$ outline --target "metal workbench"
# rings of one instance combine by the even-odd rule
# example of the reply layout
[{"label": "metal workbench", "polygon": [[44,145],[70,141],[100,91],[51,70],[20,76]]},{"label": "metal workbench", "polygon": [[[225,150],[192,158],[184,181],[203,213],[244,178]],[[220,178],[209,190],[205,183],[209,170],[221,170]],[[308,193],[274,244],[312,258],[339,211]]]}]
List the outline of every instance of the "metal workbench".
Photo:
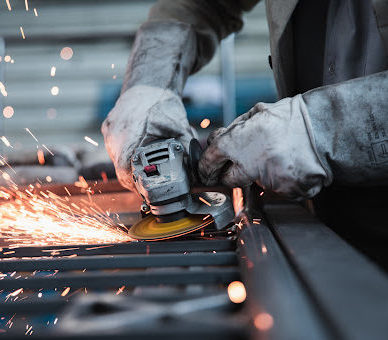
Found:
[{"label": "metal workbench", "polygon": [[[252,188],[244,193],[245,208],[237,217],[235,226],[223,233],[210,230],[189,235],[182,239],[149,243],[141,242],[87,246],[3,248],[1,254],[0,271],[5,274],[0,281],[3,302],[8,294],[23,287],[23,293],[0,304],[0,313],[3,332],[0,336],[16,338],[31,334],[37,339],[106,339],[250,339],[385,339],[388,329],[388,278],[378,267],[346,243],[299,205],[259,195],[258,189]],[[247,290],[247,300],[242,304],[234,304],[229,300],[226,287],[233,280],[243,280]],[[126,201],[135,202],[134,198],[115,184],[100,195],[126,195]],[[60,296],[66,286],[71,288],[68,294]],[[137,209],[132,207],[126,217]]]}]

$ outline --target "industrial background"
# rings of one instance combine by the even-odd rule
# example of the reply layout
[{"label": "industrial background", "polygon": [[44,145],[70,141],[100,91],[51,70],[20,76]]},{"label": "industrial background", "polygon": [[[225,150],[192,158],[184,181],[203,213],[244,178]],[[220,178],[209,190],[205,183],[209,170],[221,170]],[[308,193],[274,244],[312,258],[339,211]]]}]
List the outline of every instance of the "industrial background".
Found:
[{"label": "industrial background", "polygon": [[[153,1],[116,0],[108,1],[65,1],[28,1],[29,11],[26,11],[25,0],[10,1],[12,12],[8,10],[6,1],[0,2],[0,31],[6,42],[6,58],[0,62],[4,65],[4,84],[8,93],[3,105],[13,107],[14,113],[11,120],[1,117],[2,134],[8,138],[14,150],[4,149],[3,153],[32,149],[31,136],[25,132],[26,126],[36,135],[40,142],[48,146],[62,144],[93,151],[93,161],[96,161],[96,149],[83,140],[84,136],[89,136],[99,143],[98,154],[101,160],[107,159],[100,131],[100,124],[113,105],[119,93],[129,54],[136,30],[146,18]],[[246,15],[244,29],[236,35],[233,64],[236,74],[236,109],[239,114],[243,113],[259,100],[274,101],[276,96],[268,60],[269,51],[268,32],[263,2]],[[197,74],[189,79],[184,95],[190,122],[203,134],[207,134],[209,130],[222,124],[222,99],[221,54],[220,49],[214,59]],[[68,60],[61,59],[61,50],[69,46],[74,54],[65,56]],[[202,133],[200,123],[207,118],[211,124]],[[52,93],[53,86],[58,88],[58,93]],[[25,40],[21,34],[20,25],[24,30]]]}]

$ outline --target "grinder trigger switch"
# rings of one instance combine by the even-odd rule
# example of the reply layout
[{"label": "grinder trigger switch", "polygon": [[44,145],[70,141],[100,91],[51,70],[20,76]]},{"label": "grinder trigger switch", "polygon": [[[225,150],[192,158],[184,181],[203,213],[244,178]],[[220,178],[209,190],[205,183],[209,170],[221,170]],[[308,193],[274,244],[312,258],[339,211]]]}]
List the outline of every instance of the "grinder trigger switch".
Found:
[{"label": "grinder trigger switch", "polygon": [[160,175],[157,167],[155,164],[150,164],[152,165],[145,165],[143,169],[147,177]]}]

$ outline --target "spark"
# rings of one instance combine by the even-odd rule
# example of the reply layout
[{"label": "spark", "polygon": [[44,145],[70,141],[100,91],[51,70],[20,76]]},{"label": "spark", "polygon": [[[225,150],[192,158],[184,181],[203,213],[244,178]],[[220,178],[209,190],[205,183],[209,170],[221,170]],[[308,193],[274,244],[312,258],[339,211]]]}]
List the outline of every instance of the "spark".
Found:
[{"label": "spark", "polygon": [[230,300],[234,303],[241,303],[245,301],[247,294],[246,295],[246,290],[244,284],[240,281],[232,281],[228,286],[228,295]]},{"label": "spark", "polygon": [[46,181],[50,183],[51,181],[52,183],[52,179],[51,176],[46,176]]},{"label": "spark", "polygon": [[27,330],[25,334],[26,335],[32,330],[32,326],[30,326]]},{"label": "spark", "polygon": [[36,138],[30,130],[29,128],[25,128],[26,131],[33,137],[35,141],[39,143],[38,139]]},{"label": "spark", "polygon": [[44,153],[41,149],[38,149],[37,152],[38,161],[40,165],[44,165],[45,164],[45,160]]},{"label": "spark", "polygon": [[54,77],[56,73],[56,67],[54,66],[52,66],[50,72],[51,77]]},{"label": "spark", "polygon": [[73,55],[73,51],[72,48],[68,47],[64,47],[64,49],[63,47],[60,53],[60,57],[64,60],[69,60],[71,59]]},{"label": "spark", "polygon": [[272,316],[270,314],[266,313],[259,313],[254,319],[254,324],[256,328],[262,331],[266,331],[272,328],[273,326],[274,321]]},{"label": "spark", "polygon": [[25,0],[25,5],[26,11],[30,11],[29,10],[28,0]]},{"label": "spark", "polygon": [[12,56],[7,55],[4,57],[4,61],[6,62],[10,62],[12,58],[10,57]]},{"label": "spark", "polygon": [[88,136],[84,136],[84,139],[88,142],[96,146],[98,146],[98,143],[89,137]]},{"label": "spark", "polygon": [[206,118],[202,120],[200,124],[201,128],[205,129],[205,128],[209,127],[210,123],[210,120]]},{"label": "spark", "polygon": [[[31,190],[21,190],[2,187],[0,193],[2,200],[0,207],[0,237],[9,247],[34,246],[45,246],[77,244],[101,244],[133,241],[117,224],[114,220],[99,211],[103,211],[93,201],[85,203],[79,202],[76,210],[63,198],[47,190],[35,193]],[[2,175],[4,179],[12,183],[10,176],[5,171]]]},{"label": "spark", "polygon": [[24,27],[20,26],[20,29],[22,36],[23,39],[26,39],[23,28]]},{"label": "spark", "polygon": [[57,96],[59,93],[59,87],[57,86],[53,86],[50,91],[53,96]]},{"label": "spark", "polygon": [[4,144],[8,147],[12,147],[10,143],[6,137],[5,136],[1,136],[0,138]]},{"label": "spark", "polygon": [[211,204],[203,198],[201,197],[199,197],[199,200],[206,204],[206,205],[211,206]]},{"label": "spark", "polygon": [[9,11],[11,11],[12,10],[9,0],[6,0],[6,3]]},{"label": "spark", "polygon": [[1,81],[0,83],[0,91],[3,96],[6,97],[8,96],[8,94],[4,85]]},{"label": "spark", "polygon": [[53,321],[54,326],[58,321],[58,318],[55,318],[54,323]]},{"label": "spark", "polygon": [[69,292],[70,291],[70,287],[66,287],[68,288],[65,288],[63,292],[61,294],[62,297],[66,296]]},{"label": "spark", "polygon": [[266,254],[267,252],[267,247],[264,245],[262,245],[261,249],[263,254]]},{"label": "spark", "polygon": [[40,291],[38,294],[38,298],[41,298],[42,297],[42,293]]},{"label": "spark", "polygon": [[19,288],[21,289],[18,289],[9,294],[8,296],[10,296],[14,297],[23,292],[23,288]]},{"label": "spark", "polygon": [[259,196],[263,196],[264,195],[264,191],[260,193]]},{"label": "spark", "polygon": [[42,144],[42,147],[46,149],[53,157],[54,155],[54,153],[44,144]]},{"label": "spark", "polygon": [[11,118],[14,114],[14,110],[12,106],[6,106],[3,110],[3,116],[6,118]]},{"label": "spark", "polygon": [[117,290],[116,295],[118,295],[122,293],[124,291],[125,287],[126,286],[123,286],[121,287]]},{"label": "spark", "polygon": [[253,224],[260,224],[261,220],[262,219],[254,219],[252,220]]},{"label": "spark", "polygon": [[33,10],[34,12],[34,14],[37,18],[38,16],[38,14],[36,8],[34,8]]},{"label": "spark", "polygon": [[112,70],[113,69],[115,68],[115,64],[113,62],[111,65]]}]

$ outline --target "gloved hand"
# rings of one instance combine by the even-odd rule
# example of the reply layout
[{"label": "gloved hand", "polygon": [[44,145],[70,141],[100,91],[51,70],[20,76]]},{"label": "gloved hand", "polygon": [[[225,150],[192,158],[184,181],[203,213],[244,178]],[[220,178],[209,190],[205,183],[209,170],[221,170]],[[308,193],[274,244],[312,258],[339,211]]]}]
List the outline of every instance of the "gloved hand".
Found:
[{"label": "gloved hand", "polygon": [[132,178],[130,171],[130,160],[135,148],[141,145],[146,145],[155,140],[170,138],[176,138],[182,143],[187,151],[189,146],[190,141],[194,136],[187,119],[185,110],[181,100],[177,95],[170,90],[144,85],[137,85],[126,91],[119,99],[102,126],[102,132],[105,138],[105,144],[109,154],[115,166],[117,176],[123,186],[133,189]]},{"label": "gloved hand", "polygon": [[194,136],[187,119],[185,110],[180,97],[186,80],[193,67],[196,54],[196,36],[193,29],[190,25],[174,21],[151,21],[142,25],[137,34],[128,66],[121,95],[113,109],[109,114],[102,127],[106,147],[116,169],[117,176],[122,185],[130,189],[134,189],[130,166],[130,159],[136,147],[144,145],[158,139],[177,138],[188,152],[189,142]]},{"label": "gloved hand", "polygon": [[210,144],[205,151],[199,163],[199,174],[203,183],[209,185],[222,184],[233,187],[241,187],[255,182],[264,189],[270,190],[293,199],[309,198],[317,194],[324,185],[329,185],[332,180],[331,171],[325,167],[318,157],[315,146],[314,137],[307,108],[301,95],[291,98],[286,98],[274,104],[257,103],[250,111],[239,117],[228,127],[217,130],[209,139]]}]

